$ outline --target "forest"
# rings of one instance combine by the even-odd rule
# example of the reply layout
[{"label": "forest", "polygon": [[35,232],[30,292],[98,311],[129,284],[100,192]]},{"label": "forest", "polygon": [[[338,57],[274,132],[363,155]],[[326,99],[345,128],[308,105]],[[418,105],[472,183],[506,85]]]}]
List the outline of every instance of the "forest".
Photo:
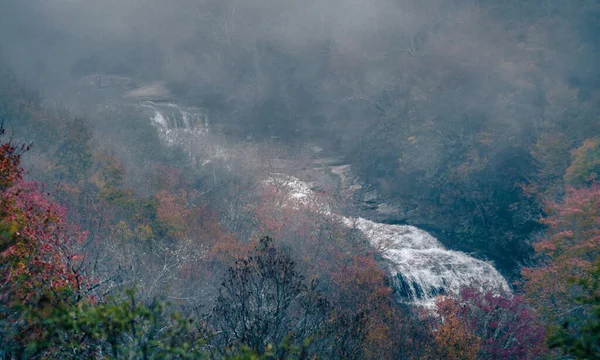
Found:
[{"label": "forest", "polygon": [[[235,0],[0,0],[0,359],[600,359],[600,4],[599,0],[323,0],[239,1]],[[412,254],[437,254],[435,258],[411,258]]]}]

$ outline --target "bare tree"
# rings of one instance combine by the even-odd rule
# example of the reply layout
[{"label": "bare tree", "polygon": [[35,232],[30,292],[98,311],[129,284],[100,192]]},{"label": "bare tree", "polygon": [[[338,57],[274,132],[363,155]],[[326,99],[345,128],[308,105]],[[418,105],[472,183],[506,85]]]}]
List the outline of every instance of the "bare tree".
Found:
[{"label": "bare tree", "polygon": [[271,238],[266,237],[260,240],[256,248],[249,256],[238,259],[228,271],[225,279],[222,283],[213,313],[213,324],[222,343],[220,348],[246,346],[258,353],[263,353],[268,347],[288,341],[293,345],[302,345],[305,339],[318,334],[326,323],[329,304],[316,290],[316,282],[308,282],[296,269],[296,263],[282,250],[273,247]]}]

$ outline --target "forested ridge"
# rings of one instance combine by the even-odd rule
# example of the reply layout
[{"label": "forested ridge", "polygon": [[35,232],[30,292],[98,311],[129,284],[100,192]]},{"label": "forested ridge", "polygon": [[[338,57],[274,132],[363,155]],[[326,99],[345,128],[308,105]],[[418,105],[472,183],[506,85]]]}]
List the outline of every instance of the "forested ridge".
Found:
[{"label": "forested ridge", "polygon": [[[349,5],[342,17],[338,1],[240,4],[234,1],[126,2],[118,16],[105,5],[21,3],[0,2],[0,150],[0,359],[168,358],[295,359],[600,359],[600,71],[598,67],[600,3],[592,0],[556,1],[367,1]],[[491,291],[481,284],[438,296],[428,307],[414,305],[401,294],[381,252],[362,232],[327,213],[367,201],[370,193],[394,207],[377,220],[423,226],[447,246],[493,262],[510,282],[511,291]],[[203,109],[212,142],[165,144],[155,126],[130,95],[159,80],[165,96]],[[279,182],[282,167],[311,172],[313,148],[351,167],[362,187],[349,196],[332,186],[314,188],[318,203],[297,205]],[[216,143],[237,153],[203,161],[201,154]],[[81,16],[64,27],[53,22],[75,14]]]}]

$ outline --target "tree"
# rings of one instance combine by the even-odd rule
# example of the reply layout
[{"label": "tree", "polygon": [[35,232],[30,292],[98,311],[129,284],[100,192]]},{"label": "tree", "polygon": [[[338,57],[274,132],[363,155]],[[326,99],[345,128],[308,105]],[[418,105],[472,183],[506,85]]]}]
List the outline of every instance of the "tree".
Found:
[{"label": "tree", "polygon": [[555,329],[554,333],[549,340],[550,346],[554,348],[560,348],[566,353],[578,359],[600,359],[600,260],[595,265],[594,270],[589,279],[573,279],[574,282],[583,287],[584,294],[577,299],[577,303],[590,308],[589,314],[590,316],[581,323],[578,328],[574,328],[568,320],[564,322],[561,326]]},{"label": "tree", "polygon": [[327,320],[328,302],[316,291],[316,283],[306,281],[296,268],[295,262],[281,250],[273,246],[271,238],[265,237],[260,240],[255,249],[245,257],[238,259],[228,271],[221,285],[212,316],[213,325],[219,335],[219,347],[238,349],[245,346],[261,355],[273,346],[283,343],[286,339],[293,345],[302,346],[305,340],[318,335]]},{"label": "tree", "polygon": [[29,321],[41,329],[42,336],[28,344],[31,353],[36,353],[46,358],[77,359],[85,358],[130,359],[199,359],[205,357],[204,344],[204,335],[200,325],[178,314],[167,304],[155,302],[147,306],[136,299],[135,290],[127,290],[123,298],[106,298],[101,302],[85,300],[73,307],[67,304],[44,309],[28,309],[26,316]]},{"label": "tree", "polygon": [[20,166],[21,149],[26,151],[27,147],[16,147],[9,143],[3,143],[0,147],[0,311],[0,329],[2,347],[16,356],[24,356],[27,343],[37,337],[43,337],[42,330],[23,318],[23,308],[54,306],[62,304],[73,304],[83,299],[93,284],[82,273],[83,255],[77,252],[78,246],[83,243],[86,234],[65,220],[65,209],[48,199],[37,184],[23,182],[23,170]]},{"label": "tree", "polygon": [[472,360],[476,360],[480,349],[482,340],[473,333],[469,328],[467,323],[460,317],[460,308],[458,303],[452,299],[447,298],[437,301],[436,306],[437,314],[441,317],[440,322],[434,331],[435,347],[433,348],[436,357],[452,360],[460,360],[458,359]]},{"label": "tree", "polygon": [[528,306],[522,296],[501,295],[490,292],[481,292],[471,288],[461,290],[457,297],[449,296],[438,299],[436,303],[435,312],[438,317],[433,327],[438,357],[460,359],[531,359],[535,358],[544,352],[545,332],[532,309]]},{"label": "tree", "polygon": [[545,351],[545,332],[533,309],[527,305],[522,296],[504,295],[468,288],[462,290],[457,297],[443,297],[436,304],[436,312],[441,318],[441,322],[434,335],[439,349],[444,353],[450,352],[454,356],[478,359],[534,359]]},{"label": "tree", "polygon": [[523,268],[524,287],[528,300],[540,313],[550,326],[560,325],[568,316],[573,327],[577,328],[577,323],[588,317],[588,309],[575,301],[583,293],[583,288],[571,279],[590,279],[593,273],[594,263],[600,259],[600,185],[593,185],[592,187],[579,189],[567,188],[565,199],[559,203],[548,203],[546,209],[548,216],[541,221],[549,227],[545,236],[534,244],[535,249],[539,262],[539,267]]},{"label": "tree", "polygon": [[[350,319],[361,319],[356,332],[349,340],[353,340],[357,345],[353,352],[347,351],[344,357],[373,359],[388,358],[396,358],[401,347],[400,338],[404,330],[400,321],[399,311],[392,297],[392,289],[384,271],[377,266],[373,255],[366,255],[362,256],[354,256],[348,263],[332,275],[335,289],[332,298],[338,317]],[[343,334],[345,330],[342,326],[336,326],[336,332]]]},{"label": "tree", "polygon": [[582,146],[573,151],[571,165],[566,169],[565,176],[565,183],[574,187],[583,187],[600,182],[600,138],[593,138],[585,141]]}]

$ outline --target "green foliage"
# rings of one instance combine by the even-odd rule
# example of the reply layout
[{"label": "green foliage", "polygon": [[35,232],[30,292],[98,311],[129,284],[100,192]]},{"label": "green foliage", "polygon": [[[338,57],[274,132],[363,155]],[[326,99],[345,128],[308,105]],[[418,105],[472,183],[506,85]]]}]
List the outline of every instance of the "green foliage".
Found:
[{"label": "green foliage", "polygon": [[[83,119],[79,118],[73,118],[65,114],[65,120],[61,121],[59,129],[64,133],[63,141],[59,144],[54,156],[57,160],[54,171],[59,180],[63,181],[67,180],[71,182],[78,181],[86,179],[87,175],[93,164],[92,159],[92,155],[89,143],[92,138],[91,132],[86,125]],[[63,113],[68,114],[65,110]]]},{"label": "green foliage", "polygon": [[239,353],[229,356],[227,356],[223,359],[230,360],[299,360],[308,359],[309,357],[307,350],[310,344],[308,339],[304,341],[304,343],[299,346],[294,346],[290,344],[291,337],[287,337],[280,345],[274,346],[271,344],[267,345],[264,353],[258,353],[247,347],[243,347],[237,352]]},{"label": "green foliage", "polygon": [[164,304],[157,303],[150,306],[146,306],[136,301],[133,291],[127,291],[128,298],[123,300],[110,299],[103,304],[95,304],[88,302],[83,302],[72,308],[54,310],[51,315],[39,320],[45,329],[52,334],[53,346],[59,343],[62,348],[82,354],[95,354],[100,349],[115,359],[121,358],[140,359],[158,359],[175,358],[194,359],[201,358],[203,354],[202,347],[204,343],[198,332],[194,328],[192,321],[177,314],[170,314],[166,312]]},{"label": "green foliage", "polygon": [[572,281],[581,286],[584,290],[584,295],[578,297],[577,301],[580,305],[589,309],[589,316],[578,327],[574,328],[572,323],[567,320],[561,326],[554,329],[554,333],[549,339],[550,346],[554,348],[560,348],[566,353],[578,359],[600,359],[600,260],[595,265],[595,267],[590,278],[573,279]]},{"label": "green foliage", "polygon": [[[444,1],[423,1],[425,12],[403,1],[416,26],[402,22],[402,30],[387,21],[373,23],[377,37],[354,37],[351,45],[333,40],[304,47],[298,57],[277,41],[254,39],[249,48],[244,26],[222,33],[213,24],[230,24],[237,1],[204,1],[199,8],[215,21],[193,22],[189,34],[202,34],[202,39],[185,39],[186,45],[173,47],[201,65],[211,64],[229,80],[208,85],[186,70],[176,75],[199,85],[179,92],[203,103],[216,122],[228,122],[238,135],[315,142],[330,150],[341,150],[360,177],[376,188],[386,202],[407,204],[397,219],[444,230],[458,249],[476,250],[512,266],[527,257],[531,234],[540,229],[541,200],[561,197],[564,183],[582,189],[600,180],[600,138],[588,139],[573,154],[569,169],[569,149],[599,132],[597,71],[584,63],[597,57],[597,1],[577,0],[567,7],[559,0],[507,1],[453,1],[451,6],[436,7]],[[198,188],[227,208],[218,194],[214,172],[198,166],[191,182],[171,181],[169,172],[164,170],[164,181],[146,177],[159,159],[182,170],[189,158],[180,148],[164,155],[157,134],[146,119],[111,101],[116,116],[102,116],[102,143],[120,156],[102,160],[90,147],[92,137],[85,120],[75,118],[62,109],[47,111],[39,95],[25,89],[0,63],[0,119],[7,121],[17,138],[35,141],[32,174],[52,185],[59,182],[65,192],[62,204],[71,207],[69,219],[93,228],[100,266],[134,265],[141,276],[132,278],[142,282],[156,274],[146,269],[164,259],[165,282],[191,274],[201,277],[207,269],[190,260],[184,267],[169,267],[167,259],[179,264],[195,256],[208,265],[215,261],[206,252],[218,239],[219,222],[195,221],[207,215],[196,208],[193,196],[176,196],[176,190]],[[38,291],[28,304],[2,304],[1,311],[15,321],[13,329],[43,329],[19,340],[33,356],[38,339],[46,355],[116,357],[176,357],[194,353],[192,340],[201,338],[192,325],[160,305],[142,306],[134,298],[85,300],[46,304],[49,293],[27,281],[30,272],[51,279],[59,272],[41,272],[26,259],[40,260],[35,246],[10,258],[12,268],[3,260],[6,269],[27,269],[5,287]],[[274,297],[272,287],[294,297],[294,304],[273,311],[266,306],[249,311],[258,325],[267,324],[269,332],[251,327],[252,350],[242,349],[235,359],[302,357],[306,335],[283,339],[291,325],[277,330],[278,321],[301,327],[295,312],[308,308],[297,299],[309,301],[292,262],[257,264],[257,257],[243,259],[234,265],[228,288],[241,289],[244,299],[223,293],[216,308],[223,314],[248,314],[247,297],[257,302]],[[575,356],[594,356],[595,309],[595,294],[573,301],[580,290],[595,288],[593,284],[562,281],[583,268],[597,249],[597,240],[561,223],[545,248],[568,256],[537,275],[537,285],[529,296],[542,300],[555,293],[556,314],[583,315],[558,332],[556,344]],[[362,310],[367,305],[368,320],[331,325],[338,339],[349,337],[350,348],[364,345],[358,330],[368,335],[369,348],[384,347],[396,351],[395,313],[376,266],[357,265],[338,274],[343,287],[342,302]],[[19,232],[29,222],[43,229],[51,221],[24,207],[18,211],[6,206],[0,214],[0,251],[13,246]],[[115,67],[104,62],[105,51],[97,51],[72,68],[77,76],[95,72],[129,72],[126,59]],[[330,282],[333,257],[323,249],[323,238],[298,237],[303,246],[321,254],[312,271]],[[135,65],[161,59],[135,38]],[[141,81],[164,67],[137,65],[126,75]],[[188,249],[173,251],[183,237],[198,245],[198,252],[190,255]],[[564,222],[598,221],[578,210]],[[588,34],[591,42],[573,35],[572,45],[564,40],[577,31]],[[569,71],[585,73],[586,79],[565,80]],[[26,239],[34,244],[45,232],[36,232]],[[334,246],[344,249],[348,242],[341,236]],[[578,249],[571,244],[580,239],[591,240]],[[68,270],[79,269],[78,264],[62,263]],[[312,326],[321,327],[323,321],[315,315]],[[202,42],[203,51],[197,53],[194,41]],[[108,56],[123,59],[122,50]],[[242,280],[256,280],[255,289]],[[270,267],[281,272],[259,272]],[[236,247],[224,241],[222,249]],[[35,210],[42,202],[29,202]],[[232,229],[240,229],[236,216]],[[240,320],[228,328],[241,328]],[[142,190],[134,184],[151,184]],[[114,261],[116,251],[124,261]],[[359,350],[347,353],[359,358]],[[160,197],[155,190],[167,190]]]},{"label": "green foliage", "polygon": [[21,357],[35,357],[69,359],[94,358],[117,359],[196,359],[203,358],[205,353],[203,347],[205,343],[198,329],[191,320],[169,310],[166,304],[157,303],[147,306],[138,302],[133,291],[127,291],[125,298],[109,298],[100,303],[88,299],[73,305],[65,303],[53,304],[42,302],[37,307],[21,306],[21,319],[39,332],[34,335],[30,335],[23,339],[26,343]]}]

